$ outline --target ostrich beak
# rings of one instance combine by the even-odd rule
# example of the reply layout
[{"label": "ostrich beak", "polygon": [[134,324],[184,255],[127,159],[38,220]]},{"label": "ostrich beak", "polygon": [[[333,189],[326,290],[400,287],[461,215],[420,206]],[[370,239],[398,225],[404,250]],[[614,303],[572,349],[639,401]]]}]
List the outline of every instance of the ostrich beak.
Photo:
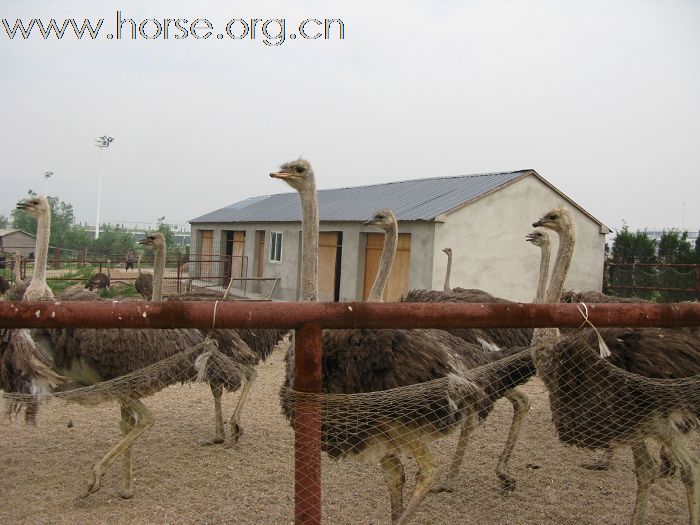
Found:
[{"label": "ostrich beak", "polygon": [[526,241],[531,242],[534,240],[534,234],[531,233],[526,235]]},{"label": "ostrich beak", "polygon": [[21,201],[17,203],[16,208],[20,210],[26,210],[31,205],[25,201]]},{"label": "ostrich beak", "polygon": [[539,227],[544,226],[545,223],[546,222],[541,219],[533,223],[532,224],[533,227]]},{"label": "ostrich beak", "polygon": [[292,179],[292,175],[288,172],[275,172],[273,173],[269,173],[270,177],[279,179],[284,180],[290,180]]}]

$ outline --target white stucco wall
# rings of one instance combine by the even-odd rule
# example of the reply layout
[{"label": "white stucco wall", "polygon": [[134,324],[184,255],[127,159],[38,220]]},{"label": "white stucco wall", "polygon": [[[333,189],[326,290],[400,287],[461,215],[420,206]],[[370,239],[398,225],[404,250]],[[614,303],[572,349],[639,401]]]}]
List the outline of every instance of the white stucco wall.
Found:
[{"label": "white stucco wall", "polygon": [[[530,225],[553,207],[566,206],[572,211],[577,229],[577,240],[570,272],[564,287],[582,290],[601,290],[603,270],[605,235],[600,233],[600,226],[535,177],[529,176],[447,215],[444,224],[435,224],[434,267],[431,287],[439,290],[443,287],[447,258],[441,250],[447,246],[453,249],[453,262],[450,286],[482,289],[496,296],[516,301],[530,302],[535,294],[539,266],[540,250],[524,240],[525,236],[534,228]],[[553,266],[558,237],[552,231]]]}]

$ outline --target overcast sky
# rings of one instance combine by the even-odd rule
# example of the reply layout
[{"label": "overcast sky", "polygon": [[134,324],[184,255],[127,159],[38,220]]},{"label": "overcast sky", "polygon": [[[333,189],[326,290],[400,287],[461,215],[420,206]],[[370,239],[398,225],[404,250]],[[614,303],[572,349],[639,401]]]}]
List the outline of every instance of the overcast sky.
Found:
[{"label": "overcast sky", "polygon": [[[10,40],[0,27],[2,123],[0,127],[0,213],[6,215],[30,188],[43,193],[43,173],[49,169],[48,193],[74,205],[78,221],[95,222],[99,157],[93,138],[106,134],[116,139],[103,157],[102,221],[123,223],[154,222],[159,216],[180,223],[250,196],[287,191],[287,187],[267,175],[282,162],[303,155],[314,164],[319,189],[401,180],[532,168],[609,226],[700,228],[700,2],[689,0],[522,1],[244,2],[121,1],[117,3],[77,1],[2,2],[0,14],[12,27],[19,16],[27,25],[32,18],[106,19],[97,40],[77,40],[70,29],[61,41],[38,35]],[[259,28],[257,40],[217,39],[230,19],[286,19],[286,34],[297,33],[299,22],[307,18],[343,20],[346,38],[308,40],[287,38],[280,46],[266,46]],[[116,10],[139,23],[148,18],[208,19],[214,27],[211,38],[157,39],[107,39],[115,30]],[[158,27],[151,21],[143,28],[152,37]],[[267,32],[277,34],[280,26],[270,23]],[[231,32],[239,37],[243,27],[237,23]]]}]

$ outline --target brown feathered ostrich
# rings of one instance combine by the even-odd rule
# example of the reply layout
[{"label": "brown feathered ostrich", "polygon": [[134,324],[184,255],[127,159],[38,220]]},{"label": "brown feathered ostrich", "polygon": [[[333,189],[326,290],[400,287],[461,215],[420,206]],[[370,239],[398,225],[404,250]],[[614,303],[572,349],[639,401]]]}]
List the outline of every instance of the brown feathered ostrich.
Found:
[{"label": "brown feathered ostrich", "polygon": [[141,269],[141,264],[142,254],[139,254],[137,262],[137,270],[138,274],[134,282],[134,287],[139,294],[147,300],[151,300],[153,293],[153,275],[149,273],[143,273]]},{"label": "brown feathered ostrich", "polygon": [[[657,469],[645,442],[646,438],[654,438],[667,447],[673,454],[680,467],[682,480],[687,492],[690,525],[697,525],[700,513],[700,485],[698,481],[700,467],[684,445],[674,419],[696,417],[699,412],[700,386],[695,379],[653,379],[629,372],[600,357],[596,351],[597,335],[590,330],[562,337],[556,329],[537,329],[534,336],[532,353],[538,374],[548,389],[553,421],[560,440],[565,443],[593,449],[630,446],[633,454],[637,484],[637,493],[630,523],[640,523],[644,518],[650,489],[654,481]],[[547,213],[532,226],[548,228],[559,235],[559,245],[555,266],[546,297],[547,302],[554,303],[560,300],[575,245],[575,228],[573,218],[568,210],[560,207]],[[674,342],[668,340],[672,334],[678,337],[693,337],[679,331],[671,331],[662,340],[653,337],[653,331],[633,331],[639,349],[655,340],[658,348]]]},{"label": "brown feathered ostrich", "polygon": [[[213,438],[199,441],[201,445],[227,444],[231,446],[237,443],[243,433],[241,422],[241,415],[256,375],[254,366],[267,359],[277,345],[288,331],[280,329],[214,329],[216,330],[203,331],[217,342],[219,351],[238,365],[242,365],[242,376],[243,388],[230,421],[231,437],[227,443],[225,435],[221,400],[224,389],[232,392],[231,385],[210,381],[210,387],[214,398],[215,418],[215,434]],[[153,296],[161,298],[164,282],[166,251],[166,241],[162,233],[156,232],[140,240],[139,243],[154,250],[154,273],[151,280]],[[211,297],[204,297],[188,294],[170,296],[168,300],[211,300]],[[242,340],[246,345],[241,345]]]},{"label": "brown feathered ostrich", "polygon": [[[174,329],[163,330],[147,329],[36,329],[31,331],[32,338],[41,349],[47,353],[55,371],[83,385],[91,385],[141,370],[150,365],[203,343],[205,339],[199,331]],[[193,356],[189,362],[176,368],[160,369],[129,390],[114,395],[121,407],[121,420],[122,440],[94,465],[85,495],[99,490],[103,474],[120,455],[124,458],[124,482],[121,491],[121,497],[129,498],[133,496],[131,457],[131,446],[141,434],[153,424],[156,419],[142,402],[141,398],[159,391],[169,385],[197,379],[198,375]],[[53,294],[46,284],[45,278],[50,222],[50,207],[46,198],[38,196],[18,204],[18,208],[37,218],[36,262],[32,281],[25,294],[25,299],[33,301],[53,301]],[[217,373],[215,379],[232,389],[240,387],[241,374],[230,373],[225,374]],[[208,377],[217,371],[207,370]],[[240,341],[241,349],[246,347],[244,342]],[[85,401],[91,403],[89,396]]]},{"label": "brown feathered ostrich", "polygon": [[91,291],[96,290],[100,290],[109,288],[111,283],[111,273],[110,269],[111,265],[111,262],[108,258],[107,263],[107,273],[99,272],[92,275],[87,281],[85,285],[85,288]]},{"label": "brown feathered ostrich", "polygon": [[[438,330],[357,330],[327,330],[323,332],[322,387],[325,394],[352,394],[365,393],[368,400],[375,403],[371,412],[363,413],[363,417],[335,420],[325,416],[322,421],[322,448],[333,458],[349,457],[367,463],[380,463],[390,498],[392,523],[405,523],[440,476],[428,444],[463,427],[474,428],[482,414],[493,402],[479,384],[497,385],[509,374],[518,373],[523,364],[513,360],[496,369],[467,371],[460,350],[468,344],[446,332]],[[272,177],[282,179],[299,192],[302,205],[302,275],[301,298],[305,301],[317,301],[318,218],[318,208],[313,170],[307,161],[298,160],[283,165]],[[287,356],[287,369],[285,383],[281,392],[283,413],[294,424],[294,402],[289,393],[294,387],[294,347],[290,347]],[[411,454],[419,466],[413,493],[405,508],[403,503],[404,471],[401,454]],[[435,379],[440,384],[439,391],[429,398],[424,394],[414,395],[400,387],[432,388]],[[380,301],[384,290],[374,285],[369,300]],[[389,274],[385,265],[376,276],[381,280]],[[386,390],[397,396],[388,401]],[[375,226],[385,220],[377,217]]]},{"label": "brown feathered ostrich", "polygon": [[[514,413],[506,443],[497,463],[496,472],[504,491],[511,491],[515,489],[516,482],[509,472],[508,462],[516,443],[520,428],[529,409],[530,403],[526,395],[513,388],[527,381],[534,373],[534,365],[526,354],[523,354],[523,367],[516,373],[505,377],[504,381],[495,388],[487,384],[480,384],[492,402],[504,396],[513,404]],[[474,369],[494,362],[522,351],[527,346],[516,347],[511,342],[511,348],[505,352],[500,352],[496,343],[485,330],[478,329],[454,329],[447,332],[465,341],[466,345],[454,339],[451,340],[458,346],[454,350],[460,353],[462,364],[465,368]],[[380,301],[387,282],[396,251],[398,235],[398,225],[395,217],[391,210],[385,209],[375,214],[373,220],[365,223],[381,228],[385,231],[384,247],[377,275],[368,301]],[[452,491],[456,486],[466,450],[467,442],[473,428],[467,425],[460,434],[456,451],[454,455],[445,480],[431,490],[435,491]],[[433,302],[445,302],[449,296],[456,300],[449,292],[439,292],[430,296]],[[487,416],[493,405],[493,403],[480,412],[481,421]],[[428,297],[424,293],[420,297]],[[447,248],[450,254],[452,249]],[[408,294],[411,298],[416,296]]]},{"label": "brown feathered ostrich", "polygon": [[[688,377],[700,374],[700,342],[688,337],[685,329],[655,329],[607,328],[600,331],[611,354],[607,359],[618,367],[633,373],[652,378],[669,379]],[[540,227],[527,236],[527,240],[542,250],[536,302],[543,302],[548,274],[550,257],[550,241],[548,232]],[[593,291],[577,292],[571,290],[562,293],[560,302],[593,303],[626,303],[649,302],[641,299],[631,298],[620,298]],[[591,470],[608,470],[612,463],[614,449],[606,448],[604,454],[596,460],[580,465]],[[675,468],[670,451],[662,445],[660,453],[660,475],[666,477],[674,474]],[[679,427],[689,431],[694,426],[692,421],[686,421]],[[565,334],[573,330],[563,330]]]}]

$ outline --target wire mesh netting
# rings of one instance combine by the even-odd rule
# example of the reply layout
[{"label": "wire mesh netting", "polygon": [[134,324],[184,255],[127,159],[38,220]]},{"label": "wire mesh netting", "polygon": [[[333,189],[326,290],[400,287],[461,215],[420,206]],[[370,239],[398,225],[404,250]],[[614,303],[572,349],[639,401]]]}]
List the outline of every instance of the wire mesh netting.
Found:
[{"label": "wire mesh netting", "polygon": [[[293,416],[305,411],[307,421],[318,421],[322,450],[321,519],[327,523],[389,523],[392,495],[402,508],[409,505],[416,486],[426,492],[411,519],[415,523],[627,523],[632,515],[637,485],[635,471],[655,480],[649,494],[646,523],[679,523],[688,514],[683,478],[698,479],[697,411],[700,401],[696,339],[685,330],[601,329],[613,356],[601,360],[593,330],[564,334],[561,342],[510,351],[484,365],[444,375],[437,379],[380,391],[354,392],[351,374],[343,381],[324,383],[324,394],[299,393],[288,387],[287,344],[277,348],[269,361],[254,368],[244,353],[233,359],[208,339],[157,362],[106,382],[78,389],[69,383],[53,393],[4,394],[14,416],[20,404],[42,402],[35,426],[13,422],[0,428],[2,521],[42,521],[73,522],[97,520],[156,522],[287,523],[293,520],[294,431],[306,431]],[[143,401],[157,422],[134,443],[134,500],[119,504],[122,470],[118,464],[107,470],[100,491],[85,499],[75,499],[91,476],[91,465],[121,439],[119,401],[148,394]],[[211,386],[226,385],[232,391],[253,380],[258,375],[242,415],[233,409],[234,396],[224,396],[224,412],[238,414],[243,432],[235,447],[230,447],[233,426],[227,423],[225,447],[199,447],[198,439],[217,433]],[[524,418],[510,457],[503,457],[515,410],[525,398]],[[692,377],[663,380],[658,377],[678,376],[676,365]],[[654,371],[652,378],[639,376],[643,368]],[[540,376],[533,377],[532,354]],[[454,455],[463,446],[464,460]],[[629,364],[637,351],[636,369]]]},{"label": "wire mesh netting", "polygon": [[612,264],[606,266],[605,282],[608,292],[621,297],[636,297],[644,299],[651,299],[658,302],[668,302],[695,301],[700,300],[700,265],[684,264],[660,264],[656,265],[648,264],[637,265],[633,264]]}]

